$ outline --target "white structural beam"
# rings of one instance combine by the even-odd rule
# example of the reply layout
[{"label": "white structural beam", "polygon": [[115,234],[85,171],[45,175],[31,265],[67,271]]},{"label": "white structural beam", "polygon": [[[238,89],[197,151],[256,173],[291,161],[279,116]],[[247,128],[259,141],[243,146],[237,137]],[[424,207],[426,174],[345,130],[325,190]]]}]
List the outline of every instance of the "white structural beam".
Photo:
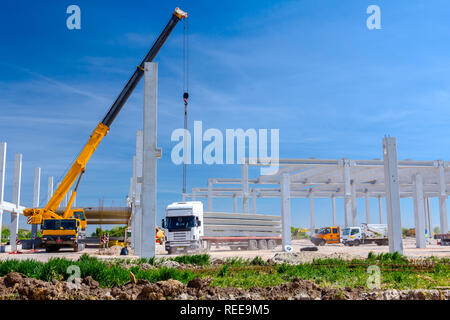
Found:
[{"label": "white structural beam", "polygon": [[337,226],[336,219],[336,202],[335,195],[333,195],[331,196],[332,212],[332,222],[333,226]]},{"label": "white structural beam", "polygon": [[[34,208],[38,208],[39,206],[40,192],[40,184],[41,168],[37,167],[34,170],[34,176],[33,197],[33,206]],[[34,239],[37,237],[37,229],[38,225],[36,224],[32,224],[32,227],[31,238]]]},{"label": "white structural beam", "polygon": [[344,207],[345,223],[345,227],[349,227],[350,225],[352,210],[351,188],[350,171],[350,162],[347,158],[346,160],[345,158],[343,167],[344,189]]},{"label": "white structural beam", "polygon": [[414,204],[415,224],[415,228],[416,246],[418,248],[426,248],[425,229],[425,206],[423,192],[423,180],[421,174],[417,174],[413,177],[415,178],[415,183],[416,189],[415,187]]},{"label": "white structural beam", "polygon": [[213,179],[208,179],[208,189],[207,204],[207,208],[208,212],[212,212],[213,211],[212,204],[212,195],[213,181],[214,183]]},{"label": "white structural beam", "polygon": [[314,202],[314,198],[312,194],[312,192],[309,197],[310,209],[310,223],[311,235],[314,231],[315,227],[315,219]]},{"label": "white structural beam", "polygon": [[252,213],[255,214],[256,214],[256,199],[257,193],[256,195],[256,190],[257,189],[253,188],[251,193],[252,199]]},{"label": "white structural beam", "polygon": [[380,196],[378,196],[378,201],[379,217],[379,223],[382,224],[383,224],[383,206],[382,197]]},{"label": "white structural beam", "polygon": [[290,177],[287,173],[283,173],[280,180],[281,194],[281,205],[282,227],[282,247],[285,252],[288,246],[291,246],[291,222],[290,199]]},{"label": "white structural beam", "polygon": [[400,202],[399,185],[397,161],[397,152],[396,139],[392,137],[384,137],[383,142],[384,172],[386,191],[386,202],[388,222],[389,248],[391,253],[396,252],[403,254],[402,232],[401,227],[401,219]]},{"label": "white structural beam", "polygon": [[53,190],[54,178],[55,177],[51,176],[49,177],[48,178],[47,198],[47,201],[48,203],[53,195]]},{"label": "white structural beam", "polygon": [[[18,210],[20,203],[21,184],[22,166],[22,154],[15,154],[14,167],[13,183],[12,196],[12,201]],[[11,212],[10,237],[11,251],[17,251],[17,246],[16,241],[18,236],[19,222],[19,216],[20,216],[18,212],[15,213]]]},{"label": "white structural beam", "polygon": [[[131,191],[130,193],[132,210],[131,215],[131,246],[135,253],[136,251],[137,253],[136,246],[136,242],[138,232],[137,227],[136,218],[137,212],[136,214],[137,190],[137,180],[136,159],[136,155],[133,156],[132,171],[132,177],[130,180],[131,185],[130,189]],[[136,138],[136,143],[138,142]],[[136,146],[136,151],[137,149],[137,144]],[[137,133],[136,136],[137,138]]]},{"label": "white structural beam", "polygon": [[439,163],[439,192],[439,202],[440,224],[440,233],[448,233],[447,207],[447,198],[446,183],[445,176],[444,161],[440,160]]},{"label": "white structural beam", "polygon": [[136,133],[136,160],[135,165],[136,175],[135,214],[135,229],[136,233],[133,235],[135,248],[134,249],[134,254],[140,256],[141,254],[142,234],[141,230],[142,222],[142,204],[141,200],[142,186],[143,164],[143,131],[139,129]]},{"label": "white structural beam", "polygon": [[357,216],[357,212],[356,193],[356,183],[352,181],[351,186],[351,201],[352,219],[352,226],[358,226]]},{"label": "white structural beam", "polygon": [[5,142],[0,142],[0,246],[1,244],[2,230],[3,224],[2,226],[3,216],[3,206],[4,196],[5,180],[6,158],[6,153],[7,143]]},{"label": "white structural beam", "polygon": [[143,172],[142,195],[142,218],[141,231],[142,235],[141,252],[140,256],[146,258],[154,257],[156,253],[155,240],[156,231],[157,189],[157,160],[161,158],[161,149],[157,147],[157,120],[158,74],[158,64],[147,62],[144,68],[144,104],[143,127]]},{"label": "white structural beam", "polygon": [[244,213],[248,213],[249,209],[248,199],[249,197],[249,191],[248,170],[248,165],[246,161],[242,163],[242,174],[241,178],[242,192],[242,212]]},{"label": "white structural beam", "polygon": [[365,201],[366,217],[366,223],[369,224],[371,223],[370,212],[370,198],[368,194],[366,192],[365,197]]},{"label": "white structural beam", "polygon": [[425,204],[426,206],[427,228],[427,232],[428,238],[432,239],[432,222],[431,209],[430,198],[428,197],[427,196]]}]

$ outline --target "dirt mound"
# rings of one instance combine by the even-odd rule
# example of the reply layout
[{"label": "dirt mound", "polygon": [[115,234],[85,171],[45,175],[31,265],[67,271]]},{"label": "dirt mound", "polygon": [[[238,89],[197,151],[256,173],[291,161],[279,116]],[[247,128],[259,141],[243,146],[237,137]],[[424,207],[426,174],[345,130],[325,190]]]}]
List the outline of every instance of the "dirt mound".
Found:
[{"label": "dirt mound", "polygon": [[257,299],[278,300],[344,299],[383,300],[450,300],[450,290],[393,290],[365,292],[361,289],[353,288],[335,289],[318,287],[313,281],[308,280],[296,279],[278,286],[261,288],[255,287],[248,290],[237,288],[226,288],[210,286],[211,279],[205,278],[196,278],[190,281],[187,286],[176,280],[160,281],[156,283],[151,283],[146,280],[140,279],[135,282],[131,281],[123,286],[111,288],[101,288],[95,280],[90,277],[82,279],[78,287],[74,287],[69,282],[53,280],[50,282],[29,278],[19,273],[12,272],[0,279],[0,299],[51,300],[66,300],[70,299],[81,300],[150,300],[159,299],[194,300],[201,299],[224,300],[253,300]]}]

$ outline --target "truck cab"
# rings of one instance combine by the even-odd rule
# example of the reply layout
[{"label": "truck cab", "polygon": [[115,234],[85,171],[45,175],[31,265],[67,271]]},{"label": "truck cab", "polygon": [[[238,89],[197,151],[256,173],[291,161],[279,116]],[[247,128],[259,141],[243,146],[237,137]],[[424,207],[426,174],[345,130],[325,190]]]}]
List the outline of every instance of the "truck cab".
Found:
[{"label": "truck cab", "polygon": [[324,245],[328,243],[340,243],[340,231],[339,227],[323,227],[325,228],[321,228],[316,232],[312,235],[310,239],[313,244],[317,246],[320,245]]},{"label": "truck cab", "polygon": [[62,247],[70,247],[74,249],[74,251],[79,251],[83,250],[85,245],[84,242],[86,235],[86,227],[87,221],[83,209],[79,208],[70,210],[69,218],[63,218],[59,219],[51,218],[42,220],[41,228],[42,232],[42,242],[47,252],[52,252],[57,251]]},{"label": "truck cab", "polygon": [[201,238],[204,234],[203,221],[203,206],[202,202],[196,201],[190,201],[188,202],[176,202],[169,205],[166,209],[166,217],[162,221],[162,227],[166,229],[165,236],[165,248],[170,254],[175,253],[178,248],[186,251],[190,249],[195,250],[199,249],[201,246]]},{"label": "truck cab", "polygon": [[350,227],[348,228],[344,228],[342,234],[342,238],[341,240],[344,245],[350,245],[348,246],[357,245],[361,244],[362,236],[361,228],[359,227]]}]

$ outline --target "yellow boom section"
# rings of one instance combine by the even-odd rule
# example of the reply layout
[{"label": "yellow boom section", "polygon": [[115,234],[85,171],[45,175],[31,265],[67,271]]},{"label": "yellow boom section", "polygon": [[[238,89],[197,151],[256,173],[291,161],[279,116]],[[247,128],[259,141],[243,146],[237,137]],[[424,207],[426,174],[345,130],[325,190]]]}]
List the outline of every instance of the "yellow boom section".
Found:
[{"label": "yellow boom section", "polygon": [[77,178],[83,172],[88,161],[96,149],[103,138],[108,132],[109,128],[104,123],[99,123],[92,133],[89,140],[58,187],[44,209],[24,209],[24,216],[42,215],[31,223],[41,223],[41,218],[45,219],[53,217],[57,217],[55,212]]}]

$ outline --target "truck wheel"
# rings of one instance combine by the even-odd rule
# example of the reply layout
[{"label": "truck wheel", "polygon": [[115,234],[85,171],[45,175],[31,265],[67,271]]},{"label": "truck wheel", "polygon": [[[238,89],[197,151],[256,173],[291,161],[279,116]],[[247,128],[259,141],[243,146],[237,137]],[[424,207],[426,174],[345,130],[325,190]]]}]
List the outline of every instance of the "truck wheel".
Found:
[{"label": "truck wheel", "polygon": [[257,241],[255,240],[249,240],[248,245],[248,250],[257,250],[258,248]]},{"label": "truck wheel", "polygon": [[258,248],[261,250],[267,250],[268,245],[266,240],[262,239],[260,240],[258,240]]},{"label": "truck wheel", "polygon": [[270,250],[274,249],[276,246],[276,241],[272,239],[270,240],[268,240],[267,244],[267,248]]},{"label": "truck wheel", "polygon": [[354,246],[359,246],[360,245],[360,241],[358,240],[354,240],[353,243]]},{"label": "truck wheel", "polygon": [[326,241],[322,239],[319,243],[319,246],[324,246],[326,243]]},{"label": "truck wheel", "polygon": [[383,244],[383,242],[381,241],[376,241],[376,243],[378,246],[382,246]]}]

